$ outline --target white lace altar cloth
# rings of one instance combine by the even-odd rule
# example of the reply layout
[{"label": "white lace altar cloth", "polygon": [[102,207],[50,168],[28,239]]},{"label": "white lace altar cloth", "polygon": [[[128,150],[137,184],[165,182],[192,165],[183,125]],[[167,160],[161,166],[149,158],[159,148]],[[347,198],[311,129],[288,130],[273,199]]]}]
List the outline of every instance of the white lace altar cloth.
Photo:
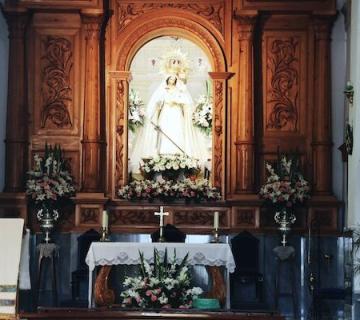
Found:
[{"label": "white lace altar cloth", "polygon": [[91,307],[92,289],[92,273],[96,266],[113,265],[135,265],[140,264],[140,259],[139,252],[143,253],[145,258],[149,263],[153,262],[154,247],[163,255],[165,248],[171,261],[175,249],[177,261],[179,264],[188,252],[188,265],[225,266],[230,273],[234,272],[235,268],[235,263],[230,246],[228,244],[220,243],[197,244],[179,243],[162,243],[108,242],[93,242],[90,247],[86,257],[86,262],[89,267],[89,307]]}]

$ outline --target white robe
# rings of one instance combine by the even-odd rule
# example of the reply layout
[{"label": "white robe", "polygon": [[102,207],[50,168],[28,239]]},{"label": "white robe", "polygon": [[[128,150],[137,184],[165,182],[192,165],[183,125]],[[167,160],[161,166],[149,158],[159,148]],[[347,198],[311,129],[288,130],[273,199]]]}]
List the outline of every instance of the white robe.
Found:
[{"label": "white robe", "polygon": [[[188,156],[199,160],[202,167],[209,156],[204,137],[198,129],[192,125],[192,116],[194,109],[194,103],[186,86],[182,81],[178,79],[175,85],[167,85],[165,81],[155,90],[150,99],[146,109],[146,116],[144,126],[139,129],[133,140],[132,149],[129,154],[129,169],[134,173],[138,173],[141,159],[153,157],[157,155],[174,154],[181,154],[185,153]],[[157,125],[160,130],[155,130]]]}]

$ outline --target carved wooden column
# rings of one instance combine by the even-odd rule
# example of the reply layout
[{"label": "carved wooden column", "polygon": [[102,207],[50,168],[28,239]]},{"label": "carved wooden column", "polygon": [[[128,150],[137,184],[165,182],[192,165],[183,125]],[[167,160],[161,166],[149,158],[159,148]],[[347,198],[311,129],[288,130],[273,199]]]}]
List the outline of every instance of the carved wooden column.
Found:
[{"label": "carved wooden column", "polygon": [[128,98],[129,82],[131,78],[131,73],[127,71],[113,71],[109,73],[110,79],[110,98],[111,114],[112,114],[110,127],[112,128],[110,135],[111,144],[113,151],[110,156],[111,164],[109,167],[109,173],[108,180],[110,183],[110,189],[112,197],[116,197],[118,189],[128,183],[128,149],[126,145],[128,140],[127,119],[127,110]]},{"label": "carved wooden column", "polygon": [[82,13],[82,19],[85,36],[85,70],[84,115],[82,150],[82,170],[82,192],[102,192],[105,170],[105,165],[103,147],[105,144],[104,137],[102,133],[101,123],[100,92],[100,74],[99,70],[100,62],[99,48],[100,44],[100,31],[102,19],[102,14],[86,14]]},{"label": "carved wooden column", "polygon": [[231,183],[233,193],[254,193],[255,150],[254,127],[254,110],[253,87],[253,81],[254,77],[253,72],[254,68],[253,63],[253,40],[254,28],[257,16],[254,14],[252,15],[241,15],[235,16],[238,22],[239,42],[239,58],[238,77],[239,81],[238,100],[238,108],[235,131],[232,133],[234,136],[234,143],[236,147],[236,157],[235,155],[236,173]]},{"label": "carved wooden column", "polygon": [[227,80],[234,74],[229,72],[209,72],[210,77],[213,81],[214,94],[214,107],[215,113],[213,116],[213,123],[214,131],[212,145],[213,143],[213,149],[212,178],[212,182],[214,186],[221,188],[221,193],[225,196],[225,169],[224,165],[225,159],[225,143],[224,139],[226,130],[225,115],[225,109],[227,97]]},{"label": "carved wooden column", "polygon": [[332,177],[331,173],[332,169],[331,154],[332,143],[331,140],[331,100],[330,93],[331,88],[330,80],[331,76],[330,55],[330,34],[333,19],[330,16],[325,18],[315,18],[314,22],[315,40],[315,58],[314,62],[315,66],[314,74],[314,102],[313,143],[313,190],[314,194],[331,194],[331,189]]},{"label": "carved wooden column", "polygon": [[27,12],[5,12],[6,19],[8,24],[9,34],[9,62],[8,95],[7,105],[6,140],[5,139],[6,149],[5,189],[4,192],[19,192],[24,190],[24,186],[25,174],[27,166],[27,151],[28,143],[27,139],[28,121],[28,114],[26,98],[25,63],[25,29],[28,19]]}]

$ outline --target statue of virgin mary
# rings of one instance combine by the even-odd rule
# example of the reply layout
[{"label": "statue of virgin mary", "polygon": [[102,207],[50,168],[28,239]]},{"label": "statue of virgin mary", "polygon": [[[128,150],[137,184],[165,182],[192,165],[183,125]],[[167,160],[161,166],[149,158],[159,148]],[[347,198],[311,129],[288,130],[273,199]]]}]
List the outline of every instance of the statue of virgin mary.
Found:
[{"label": "statue of virgin mary", "polygon": [[141,160],[159,155],[182,154],[192,158],[198,159],[200,164],[205,163],[208,157],[208,151],[201,132],[192,124],[192,116],[194,109],[194,103],[185,83],[186,79],[186,70],[178,56],[172,60],[171,59],[166,63],[171,65],[165,70],[172,73],[165,74],[164,79],[153,93],[145,109],[145,122],[143,127],[139,129],[138,133],[133,142],[133,147],[130,153],[129,162],[130,170],[135,174],[139,172]]}]

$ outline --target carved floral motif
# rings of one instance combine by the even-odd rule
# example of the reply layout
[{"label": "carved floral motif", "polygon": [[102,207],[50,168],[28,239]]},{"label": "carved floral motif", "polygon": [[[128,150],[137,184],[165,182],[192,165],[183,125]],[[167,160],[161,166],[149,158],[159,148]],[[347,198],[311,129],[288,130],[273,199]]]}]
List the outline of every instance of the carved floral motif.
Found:
[{"label": "carved floral motif", "polygon": [[[186,211],[182,212],[176,212],[174,215],[174,224],[177,225],[195,225],[208,226],[212,227],[213,226],[214,216],[214,212],[212,211],[200,211],[202,212],[193,211],[191,212]],[[220,226],[224,226],[226,225],[225,221],[226,213],[224,212],[220,212],[219,217],[219,222]]]},{"label": "carved floral motif", "polygon": [[99,209],[97,208],[83,208],[82,210],[81,208],[80,220],[80,224],[96,224],[100,221],[98,221]]},{"label": "carved floral motif", "polygon": [[111,213],[110,220],[111,225],[151,225],[151,226],[158,225],[158,217],[154,216],[154,210],[148,210],[150,211],[142,210],[141,209],[138,211],[134,210],[132,211],[128,210],[115,211]]},{"label": "carved floral motif", "polygon": [[253,210],[249,210],[244,209],[240,210],[237,210],[237,215],[236,213],[237,219],[237,225],[241,225],[254,226],[255,228],[255,213]]},{"label": "carved floral motif", "polygon": [[267,102],[272,110],[268,116],[267,128],[278,129],[292,131],[297,130],[298,112],[297,108],[299,89],[298,80],[299,76],[298,72],[299,66],[299,61],[297,57],[297,52],[298,42],[293,38],[285,40],[279,39],[273,41],[271,45],[270,53],[268,60],[267,65],[271,72],[271,81],[269,91],[269,98]]},{"label": "carved floral motif", "polygon": [[223,16],[224,6],[223,8],[223,3],[214,4],[202,3],[203,4],[195,3],[160,3],[158,2],[141,4],[131,3],[123,3],[123,1],[118,0],[117,6],[118,10],[118,32],[122,31],[130,22],[138,16],[152,10],[157,9],[167,8],[180,9],[190,11],[195,14],[201,16],[211,23],[217,29],[223,34],[224,27],[223,26],[224,21]]},{"label": "carved floral motif", "polygon": [[41,78],[42,86],[41,91],[43,104],[41,114],[41,128],[49,127],[64,128],[68,128],[72,127],[71,116],[70,118],[69,107],[72,101],[72,90],[70,82],[71,72],[73,64],[72,44],[68,39],[57,37],[48,36],[43,39],[42,44],[44,53],[42,57]]},{"label": "carved floral motif", "polygon": [[124,120],[124,99],[125,87],[124,80],[118,80],[116,86],[116,112],[117,116],[116,129],[116,162],[115,166],[116,166],[115,170],[116,174],[116,181],[115,185],[119,188],[122,184],[123,176],[123,151],[124,147],[123,140],[123,134],[124,128],[123,124]]},{"label": "carved floral motif", "polygon": [[222,81],[215,81],[215,102],[214,100],[215,105],[214,109],[215,113],[214,120],[214,127],[215,135],[213,136],[214,142],[213,144],[214,148],[213,156],[214,154],[214,186],[221,186],[222,162],[222,148],[223,144],[222,137],[223,125],[222,121],[223,105],[224,101],[223,100],[223,85]]}]

